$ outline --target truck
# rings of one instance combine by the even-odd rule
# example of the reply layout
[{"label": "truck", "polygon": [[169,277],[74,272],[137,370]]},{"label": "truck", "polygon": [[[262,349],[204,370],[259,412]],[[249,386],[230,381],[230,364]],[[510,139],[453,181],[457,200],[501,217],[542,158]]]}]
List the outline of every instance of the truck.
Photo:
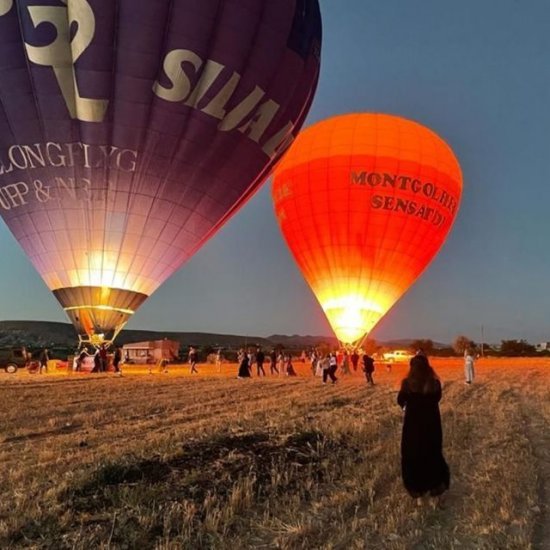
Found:
[{"label": "truck", "polygon": [[0,369],[3,369],[6,373],[13,374],[17,372],[19,368],[25,368],[28,364],[31,358],[30,353],[28,353],[25,347],[19,347],[15,348],[0,348]]}]

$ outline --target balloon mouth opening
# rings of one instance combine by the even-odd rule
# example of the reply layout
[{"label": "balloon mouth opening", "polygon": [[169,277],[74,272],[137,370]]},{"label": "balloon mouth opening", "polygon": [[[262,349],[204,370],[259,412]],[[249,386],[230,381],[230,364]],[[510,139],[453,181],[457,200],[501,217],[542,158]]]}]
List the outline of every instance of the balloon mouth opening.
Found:
[{"label": "balloon mouth opening", "polygon": [[89,344],[98,347],[104,344],[110,345],[140,305],[147,299],[147,295],[128,290],[105,287],[80,287],[56,289],[54,294],[62,306],[77,331],[80,344]]},{"label": "balloon mouth opening", "polygon": [[341,343],[347,345],[352,346],[360,344],[365,337],[369,334],[380,319],[383,314],[379,305],[363,298],[351,297],[347,297],[328,301],[322,304],[323,308],[331,326],[336,336]]}]

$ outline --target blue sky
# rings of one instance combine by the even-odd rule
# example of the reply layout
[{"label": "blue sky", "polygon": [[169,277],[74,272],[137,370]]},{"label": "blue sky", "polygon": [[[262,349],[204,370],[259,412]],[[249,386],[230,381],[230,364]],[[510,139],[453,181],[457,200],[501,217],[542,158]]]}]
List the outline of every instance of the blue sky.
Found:
[{"label": "blue sky", "polygon": [[[463,0],[459,3],[430,0],[321,0],[324,30],[321,77],[317,94],[306,125],[339,113],[364,111],[392,113],[411,118],[433,129],[451,145],[463,167],[464,193],[460,212],[445,246],[422,276],[373,331],[373,337],[382,340],[404,337],[425,337],[448,342],[461,333],[479,341],[482,324],[487,342],[508,338],[525,338],[534,342],[550,339],[550,254],[549,250],[550,222],[550,4],[545,0]],[[203,249],[145,303],[130,323],[130,328],[213,332],[267,336],[271,334],[330,334],[330,329],[318,304],[294,264],[281,237],[272,210],[268,181],[250,202]],[[3,223],[0,229],[0,319],[66,320],[61,308],[29,264]]]}]

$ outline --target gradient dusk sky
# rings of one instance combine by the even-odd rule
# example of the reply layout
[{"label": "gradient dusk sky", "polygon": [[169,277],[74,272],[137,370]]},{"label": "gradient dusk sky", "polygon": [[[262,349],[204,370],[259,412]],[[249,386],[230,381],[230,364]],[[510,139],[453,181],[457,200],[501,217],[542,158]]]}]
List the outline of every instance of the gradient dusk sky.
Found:
[{"label": "gradient dusk sky", "polygon": [[[371,336],[379,340],[422,337],[450,343],[459,333],[479,341],[483,324],[486,341],[523,337],[532,342],[550,340],[550,105],[550,3],[546,0],[463,0],[455,3],[430,0],[321,0],[323,23],[322,71],[318,91],[305,126],[336,114],[365,111],[397,114],[430,127],[449,144],[460,161],[465,181],[461,209],[445,246],[412,288],[381,321]],[[144,304],[128,326],[132,328],[210,332],[265,336],[276,333],[328,335],[332,333],[319,305],[298,271],[281,237],[273,212],[269,181],[223,229]],[[63,311],[19,248],[4,223],[0,221],[0,320],[38,320],[67,321]]]}]

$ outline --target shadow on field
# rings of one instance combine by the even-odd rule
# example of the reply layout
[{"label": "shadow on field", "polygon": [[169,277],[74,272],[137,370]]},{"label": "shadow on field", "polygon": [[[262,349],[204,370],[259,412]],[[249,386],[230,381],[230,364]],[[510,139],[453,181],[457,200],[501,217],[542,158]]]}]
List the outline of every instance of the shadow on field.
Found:
[{"label": "shadow on field", "polygon": [[63,491],[58,496],[59,509],[55,516],[44,517],[40,525],[33,521],[9,536],[9,544],[34,541],[40,532],[40,540],[54,540],[63,532],[68,546],[75,545],[93,546],[108,541],[116,546],[150,548],[163,536],[196,548],[221,542],[256,512],[259,505],[263,506],[270,500],[275,507],[289,495],[307,502],[312,498],[310,493],[312,486],[333,482],[337,464],[345,456],[360,456],[358,447],[344,438],[332,439],[320,431],[312,430],[288,435],[260,432],[218,436],[209,440],[188,442],[182,445],[181,451],[169,457],[158,457],[142,460],[129,456],[115,462],[101,464],[94,472],[89,472],[77,485]]},{"label": "shadow on field", "polygon": [[[267,433],[253,433],[238,435],[221,436],[209,441],[188,443],[183,445],[180,453],[166,460],[160,458],[135,462],[106,464],[96,471],[92,478],[73,493],[73,510],[86,510],[90,505],[95,508],[110,504],[109,499],[98,503],[98,492],[105,493],[104,489],[111,491],[119,486],[140,483],[144,484],[179,483],[178,493],[180,497],[185,495],[197,499],[204,498],[208,492],[215,490],[218,494],[227,492],[231,487],[225,485],[224,480],[231,486],[240,476],[253,477],[260,491],[265,483],[270,485],[273,466],[285,465],[290,468],[300,468],[304,466],[314,466],[326,454],[335,450],[336,444],[328,440],[321,432],[311,431],[293,435],[283,439],[275,437]],[[307,474],[316,473],[316,481],[323,482],[323,473],[321,469]],[[190,483],[179,484],[184,480]]]}]

